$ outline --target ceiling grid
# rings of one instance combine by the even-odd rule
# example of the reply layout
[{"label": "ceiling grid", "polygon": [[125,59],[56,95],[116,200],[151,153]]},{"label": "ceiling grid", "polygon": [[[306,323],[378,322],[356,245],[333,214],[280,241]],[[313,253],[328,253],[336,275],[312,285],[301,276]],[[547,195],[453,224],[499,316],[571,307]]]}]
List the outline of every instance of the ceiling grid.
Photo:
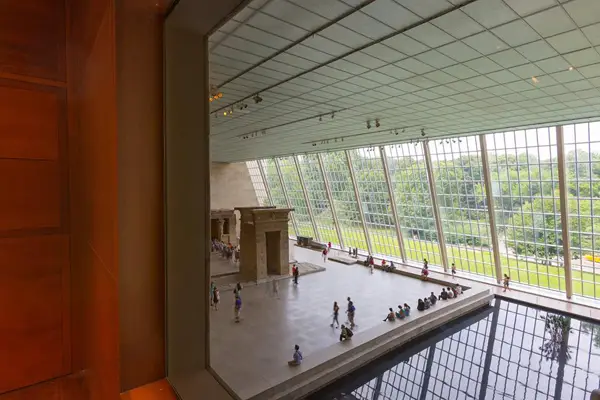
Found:
[{"label": "ceiling grid", "polygon": [[[213,160],[234,161],[396,142],[420,137],[421,128],[430,137],[476,133],[594,119],[600,115],[600,55],[597,47],[600,42],[600,0],[481,0],[462,2],[451,0],[374,0],[369,1],[311,0],[256,0],[210,37],[210,80],[225,96],[211,104],[211,143]],[[255,105],[252,97],[258,93],[263,101]],[[254,132],[263,132],[255,137],[243,139]],[[224,117],[232,106],[235,113]],[[375,118],[380,121],[380,128],[375,127]]]}]

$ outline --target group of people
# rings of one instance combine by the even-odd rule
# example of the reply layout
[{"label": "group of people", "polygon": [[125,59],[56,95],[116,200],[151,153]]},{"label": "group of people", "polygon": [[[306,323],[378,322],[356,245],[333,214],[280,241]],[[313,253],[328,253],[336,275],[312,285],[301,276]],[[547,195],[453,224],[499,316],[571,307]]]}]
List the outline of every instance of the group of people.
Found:
[{"label": "group of people", "polygon": [[456,285],[442,289],[441,293],[437,297],[432,291],[430,296],[418,300],[417,309],[419,311],[423,311],[430,308],[436,304],[438,300],[446,300],[453,299],[457,297],[463,293],[461,284],[456,284]]},{"label": "group of people", "polygon": [[234,262],[238,262],[240,257],[240,249],[239,245],[234,247],[231,243],[226,243],[217,239],[213,238],[212,240],[211,247],[212,252],[216,252],[220,254],[224,258],[228,260],[233,260]]},{"label": "group of people", "polygon": [[[234,316],[235,322],[240,322],[240,314],[242,306],[242,300],[241,295],[242,287],[241,283],[238,282],[235,287],[233,293],[235,298],[234,307]],[[216,311],[220,302],[220,292],[214,281],[211,281],[209,292],[210,301],[211,307]]]},{"label": "group of people", "polygon": [[394,312],[393,308],[389,308],[389,312],[384,320],[383,319],[384,322],[389,321],[394,321],[397,319],[403,319],[410,316],[410,312],[411,308],[408,304],[404,303],[404,305],[398,305],[398,311]]}]

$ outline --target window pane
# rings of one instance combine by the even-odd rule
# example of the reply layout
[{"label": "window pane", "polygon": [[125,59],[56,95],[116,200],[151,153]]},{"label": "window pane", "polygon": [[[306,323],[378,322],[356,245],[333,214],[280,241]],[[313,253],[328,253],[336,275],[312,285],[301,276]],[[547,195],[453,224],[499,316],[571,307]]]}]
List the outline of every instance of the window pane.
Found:
[{"label": "window pane", "polygon": [[271,205],[269,201],[264,181],[259,169],[258,161],[247,161],[247,165],[250,176],[257,198],[258,204],[261,206],[267,206]]},{"label": "window pane", "polygon": [[385,146],[392,187],[394,194],[398,213],[399,223],[402,229],[403,239],[405,243],[406,258],[419,263],[426,257],[431,264],[442,265],[430,195],[425,161],[421,144],[414,145],[405,143],[397,145]]},{"label": "window pane", "polygon": [[449,263],[454,263],[457,269],[488,276],[495,277],[495,271],[491,249],[491,242],[483,170],[480,154],[479,137],[473,136],[466,138],[456,138],[430,142],[430,148],[432,163],[436,184],[436,189],[445,239]]},{"label": "window pane", "polygon": [[562,235],[561,230],[557,154],[554,128],[542,128],[533,130],[499,133],[486,135],[489,150],[490,169],[498,230],[502,269],[514,281],[529,285],[560,291],[565,291],[562,255]]},{"label": "window pane", "polygon": [[279,158],[279,161],[282,178],[292,208],[294,208],[293,214],[299,231],[297,234],[303,236],[316,237],[311,221],[299,176],[293,157]]},{"label": "window pane", "polygon": [[[283,189],[277,170],[274,159],[260,160],[264,172],[267,183],[270,190],[273,202],[273,206],[280,208],[288,208]],[[289,233],[291,237],[297,236],[292,220],[293,216],[291,216],[288,224],[289,226]]]},{"label": "window pane", "polygon": [[364,218],[373,248],[374,253],[383,257],[390,256],[400,257],[399,247],[392,214],[390,201],[379,148],[374,147],[354,150],[350,152],[353,166],[363,210]]}]

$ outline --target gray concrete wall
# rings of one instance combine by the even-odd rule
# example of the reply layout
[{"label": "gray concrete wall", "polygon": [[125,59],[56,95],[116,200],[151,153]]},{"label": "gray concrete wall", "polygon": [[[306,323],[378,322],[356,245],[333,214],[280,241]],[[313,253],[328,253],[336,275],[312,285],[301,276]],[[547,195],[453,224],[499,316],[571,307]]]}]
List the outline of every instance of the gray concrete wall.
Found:
[{"label": "gray concrete wall", "polygon": [[[251,179],[248,169],[245,163],[227,163],[211,162],[211,169],[210,181],[211,189],[211,209],[232,209],[236,207],[244,207],[259,206],[259,204]],[[236,236],[240,238],[240,230],[241,224],[239,218],[239,213],[236,212],[237,223],[236,224]]]},{"label": "gray concrete wall", "polygon": [[258,202],[250,176],[248,169],[245,163],[227,163],[211,162],[211,209],[232,209],[236,207],[242,207],[259,206]]}]

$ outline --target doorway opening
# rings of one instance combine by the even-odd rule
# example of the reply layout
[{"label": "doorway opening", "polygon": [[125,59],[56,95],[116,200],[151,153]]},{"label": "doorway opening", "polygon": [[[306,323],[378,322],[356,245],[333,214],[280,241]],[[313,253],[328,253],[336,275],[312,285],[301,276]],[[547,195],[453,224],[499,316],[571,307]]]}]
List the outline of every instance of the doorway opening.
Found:
[{"label": "doorway opening", "polygon": [[281,231],[274,231],[270,232],[265,232],[266,240],[267,267],[267,275],[280,275],[281,251],[281,245],[280,241],[281,237]]}]

